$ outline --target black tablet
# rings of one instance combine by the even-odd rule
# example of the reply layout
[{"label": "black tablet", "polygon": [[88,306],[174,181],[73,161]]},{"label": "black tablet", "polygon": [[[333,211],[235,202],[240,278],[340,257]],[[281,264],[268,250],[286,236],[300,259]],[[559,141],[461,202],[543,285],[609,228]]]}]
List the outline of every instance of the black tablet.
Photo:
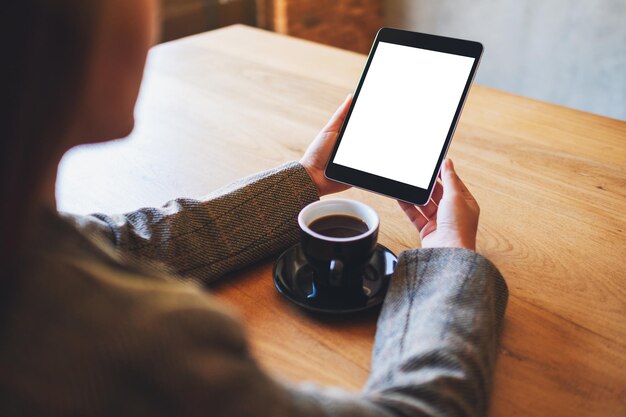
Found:
[{"label": "black tablet", "polygon": [[429,201],[441,164],[444,159],[477,68],[483,49],[481,43],[387,28],[382,28],[377,35],[353,98],[352,103],[325,171],[327,178],[418,205],[424,205]]}]

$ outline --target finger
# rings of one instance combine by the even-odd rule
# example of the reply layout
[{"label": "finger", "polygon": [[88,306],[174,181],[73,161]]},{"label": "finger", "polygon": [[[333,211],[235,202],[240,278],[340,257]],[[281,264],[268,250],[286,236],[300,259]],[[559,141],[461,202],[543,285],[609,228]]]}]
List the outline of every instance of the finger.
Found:
[{"label": "finger", "polygon": [[438,208],[438,207],[431,198],[428,203],[425,205],[421,207],[416,207],[427,219],[431,219],[432,218],[436,215]]},{"label": "finger", "polygon": [[434,189],[431,198],[434,203],[438,206],[439,206],[441,198],[442,198],[444,189],[442,183],[438,181],[436,181]]},{"label": "finger", "polygon": [[463,185],[454,168],[453,163],[451,159],[447,159],[443,165],[442,176],[442,180],[445,192],[445,194],[451,195],[456,194],[461,194],[463,190]]},{"label": "finger", "polygon": [[337,133],[345,120],[348,110],[352,101],[352,94],[349,94],[344,101],[335,112],[326,125],[323,129],[323,133]]},{"label": "finger", "polygon": [[466,200],[475,200],[474,196],[473,195],[470,191],[466,184],[464,182],[458,175],[455,170],[455,174],[461,191]]},{"label": "finger", "polygon": [[456,194],[461,194],[465,199],[470,200],[475,200],[475,199],[465,184],[460,178],[456,172],[452,160],[449,159],[444,162],[443,182],[444,190],[451,195]]},{"label": "finger", "polygon": [[428,222],[428,219],[425,218],[421,212],[417,210],[415,206],[406,202],[398,201],[398,203],[409,219],[412,223],[418,230],[421,233],[422,230]]}]

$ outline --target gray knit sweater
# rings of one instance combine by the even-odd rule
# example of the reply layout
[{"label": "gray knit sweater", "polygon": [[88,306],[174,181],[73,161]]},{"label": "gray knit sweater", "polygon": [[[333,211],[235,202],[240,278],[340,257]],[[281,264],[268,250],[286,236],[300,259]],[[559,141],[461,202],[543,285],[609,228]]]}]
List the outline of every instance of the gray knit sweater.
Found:
[{"label": "gray knit sweater", "polygon": [[159,209],[144,209],[124,215],[60,216],[53,212],[42,216],[40,238],[23,264],[8,304],[3,306],[0,330],[0,416],[23,416],[278,416],[484,416],[487,412],[499,333],[507,300],[507,286],[495,267],[479,254],[463,249],[419,249],[402,253],[379,319],[369,381],[360,394],[311,386],[286,386],[267,376],[251,358],[241,325],[197,284],[214,281],[228,272],[275,255],[298,239],[296,216],[300,209],[317,198],[315,188],[302,165],[291,163],[231,185],[201,201],[178,199]]}]

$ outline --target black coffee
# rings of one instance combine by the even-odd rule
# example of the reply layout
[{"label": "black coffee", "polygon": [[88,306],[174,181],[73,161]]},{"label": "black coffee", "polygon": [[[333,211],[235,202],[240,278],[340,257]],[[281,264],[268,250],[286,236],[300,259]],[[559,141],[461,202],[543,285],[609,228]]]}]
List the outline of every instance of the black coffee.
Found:
[{"label": "black coffee", "polygon": [[360,219],[349,215],[330,215],[314,220],[309,226],[310,229],[320,234],[330,237],[344,238],[349,237],[354,237],[365,233],[369,230],[367,224]]}]

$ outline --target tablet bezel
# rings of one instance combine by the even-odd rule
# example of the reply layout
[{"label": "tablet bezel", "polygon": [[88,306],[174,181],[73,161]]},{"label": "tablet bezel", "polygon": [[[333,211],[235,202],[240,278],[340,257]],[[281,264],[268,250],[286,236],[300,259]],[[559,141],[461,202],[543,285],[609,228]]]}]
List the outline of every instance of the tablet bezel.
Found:
[{"label": "tablet bezel", "polygon": [[[352,103],[340,131],[325,170],[325,176],[329,179],[417,205],[426,205],[430,199],[442,163],[445,157],[477,70],[483,50],[483,45],[478,42],[407,31],[385,27],[379,30],[373,44],[365,66],[354,94]],[[380,41],[400,45],[470,57],[475,59],[462,94],[436,165],[427,189],[418,187],[338,164],[333,162],[361,90],[378,45]]]}]

